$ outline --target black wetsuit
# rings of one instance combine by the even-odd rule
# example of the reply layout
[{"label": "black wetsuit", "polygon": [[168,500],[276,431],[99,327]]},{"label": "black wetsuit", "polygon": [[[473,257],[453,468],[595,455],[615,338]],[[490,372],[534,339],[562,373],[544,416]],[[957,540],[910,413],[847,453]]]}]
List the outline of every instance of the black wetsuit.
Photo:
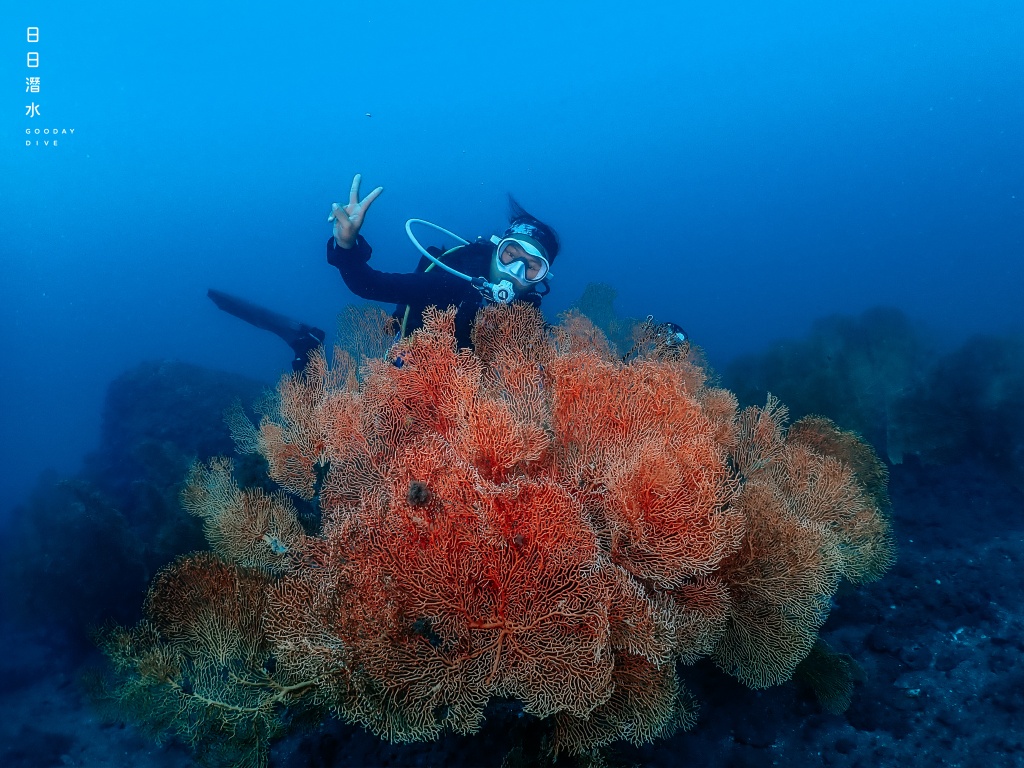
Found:
[{"label": "black wetsuit", "polygon": [[[435,266],[426,272],[431,262],[422,256],[416,271],[411,273],[386,273],[373,269],[368,263],[373,249],[360,234],[354,247],[348,250],[337,247],[333,237],[327,242],[327,261],[337,267],[348,288],[361,298],[398,305],[394,315],[401,323],[407,305],[409,310],[404,332],[408,334],[422,326],[422,312],[430,305],[443,309],[453,305],[458,309],[455,324],[457,341],[460,347],[470,347],[472,322],[478,310],[484,303],[482,296],[468,281],[457,277]],[[490,242],[480,241],[452,250],[444,259],[444,263],[471,277],[488,276],[494,247]],[[517,299],[539,306],[541,297],[537,292],[531,292]]]}]

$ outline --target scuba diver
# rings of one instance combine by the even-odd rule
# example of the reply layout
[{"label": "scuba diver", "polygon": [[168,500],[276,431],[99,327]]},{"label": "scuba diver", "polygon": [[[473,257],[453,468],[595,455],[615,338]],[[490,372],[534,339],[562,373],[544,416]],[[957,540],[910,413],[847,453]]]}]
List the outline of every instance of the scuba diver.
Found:
[{"label": "scuba diver", "polygon": [[[561,245],[554,229],[529,214],[510,195],[509,202],[509,224],[502,235],[470,242],[432,223],[412,218],[406,224],[407,235],[422,255],[416,271],[409,273],[389,273],[378,271],[368,264],[373,249],[359,232],[370,207],[383,191],[381,186],[359,200],[360,174],[354,176],[347,205],[333,204],[329,222],[334,224],[333,235],[327,243],[327,262],[338,269],[349,290],[364,299],[397,304],[394,314],[403,337],[421,327],[423,311],[429,306],[457,308],[455,327],[459,347],[471,347],[471,327],[477,311],[486,304],[525,301],[537,306],[549,290],[551,267]],[[210,288],[208,295],[220,309],[281,337],[294,351],[292,367],[295,372],[304,369],[310,353],[324,342],[326,332],[226,293]],[[441,248],[424,248],[413,233],[413,225],[428,227],[457,240],[459,245],[442,252]]]},{"label": "scuba diver", "polygon": [[[404,336],[421,327],[423,311],[429,306],[456,307],[456,337],[460,347],[471,347],[470,331],[475,314],[484,304],[523,301],[539,306],[541,299],[549,291],[550,269],[560,247],[558,235],[554,230],[525,211],[513,198],[509,198],[509,224],[502,235],[470,242],[436,225],[417,219],[408,220],[405,231],[422,255],[416,270],[410,273],[387,273],[376,270],[368,264],[373,249],[359,233],[368,208],[384,190],[379,186],[359,202],[360,175],[353,179],[348,206],[332,205],[334,236],[327,242],[327,261],[337,268],[349,289],[361,298],[398,305],[394,315]],[[426,226],[458,240],[461,244],[444,252],[436,248],[424,249],[411,230],[414,224]]]}]

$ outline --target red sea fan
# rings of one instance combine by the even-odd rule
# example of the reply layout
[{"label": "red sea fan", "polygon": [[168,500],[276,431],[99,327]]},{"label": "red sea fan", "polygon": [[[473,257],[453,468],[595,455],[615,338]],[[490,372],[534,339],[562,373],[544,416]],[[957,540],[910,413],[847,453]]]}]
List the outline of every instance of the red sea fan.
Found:
[{"label": "red sea fan", "polygon": [[[617,739],[645,742],[691,724],[695,707],[675,668],[708,657],[754,688],[787,680],[813,646],[839,581],[877,578],[893,558],[879,477],[862,478],[871,462],[856,439],[819,420],[787,435],[784,410],[776,401],[738,413],[732,394],[706,386],[703,369],[680,349],[655,349],[623,363],[587,319],[575,314],[552,330],[530,306],[489,307],[476,318],[475,351],[456,348],[453,311],[428,310],[421,330],[363,368],[357,382],[352,359],[339,352],[332,367],[317,353],[306,371],[281,382],[278,411],[266,414],[255,441],[281,488],[318,503],[323,523],[318,535],[302,535],[285,498],[237,489],[223,460],[193,471],[182,499],[201,517],[222,560],[186,560],[155,583],[146,608],[173,655],[190,610],[227,617],[258,614],[247,626],[261,669],[232,657],[229,679],[257,702],[330,710],[395,742],[434,738],[444,731],[475,732],[491,699],[517,699],[525,712],[551,720],[551,750],[582,754]],[[112,655],[124,662],[134,647],[127,632]],[[202,591],[188,574],[196,569],[216,576]]]}]

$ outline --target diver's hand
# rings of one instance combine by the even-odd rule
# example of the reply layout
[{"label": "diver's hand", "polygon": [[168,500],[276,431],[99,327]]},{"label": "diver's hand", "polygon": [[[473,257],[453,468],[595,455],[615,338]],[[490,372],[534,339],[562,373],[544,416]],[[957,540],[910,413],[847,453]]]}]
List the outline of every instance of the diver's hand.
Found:
[{"label": "diver's hand", "polygon": [[361,180],[361,174],[356,174],[353,179],[350,191],[350,199],[348,205],[342,206],[337,203],[332,203],[332,212],[327,221],[334,223],[334,235],[336,243],[340,248],[349,249],[355,245],[358,233],[363,223],[364,217],[370,206],[383,191],[383,187],[377,187],[366,196],[363,200],[359,202],[359,188]]}]

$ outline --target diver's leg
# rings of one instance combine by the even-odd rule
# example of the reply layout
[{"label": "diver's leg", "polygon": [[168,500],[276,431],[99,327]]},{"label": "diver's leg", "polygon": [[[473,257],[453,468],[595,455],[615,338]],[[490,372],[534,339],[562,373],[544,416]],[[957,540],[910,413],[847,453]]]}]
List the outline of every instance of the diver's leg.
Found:
[{"label": "diver's leg", "polygon": [[294,372],[300,372],[304,370],[309,360],[309,355],[316,349],[323,345],[325,338],[325,332],[321,329],[309,326],[303,324],[302,326],[306,331],[305,335],[294,342],[290,343],[295,355],[292,361],[292,367]]},{"label": "diver's leg", "polygon": [[325,331],[272,311],[247,300],[213,289],[208,289],[208,296],[219,308],[245,321],[254,326],[271,332],[283,339],[292,349],[295,354],[292,363],[293,370],[298,371],[303,369],[308,361],[308,355],[325,341]]}]

